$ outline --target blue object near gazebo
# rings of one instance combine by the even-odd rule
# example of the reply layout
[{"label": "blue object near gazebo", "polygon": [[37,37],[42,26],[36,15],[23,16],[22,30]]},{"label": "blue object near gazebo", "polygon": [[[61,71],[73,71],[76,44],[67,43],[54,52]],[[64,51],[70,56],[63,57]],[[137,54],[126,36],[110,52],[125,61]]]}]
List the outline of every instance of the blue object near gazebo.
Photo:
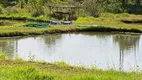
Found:
[{"label": "blue object near gazebo", "polygon": [[58,21],[50,21],[50,24],[56,25],[61,23]]}]

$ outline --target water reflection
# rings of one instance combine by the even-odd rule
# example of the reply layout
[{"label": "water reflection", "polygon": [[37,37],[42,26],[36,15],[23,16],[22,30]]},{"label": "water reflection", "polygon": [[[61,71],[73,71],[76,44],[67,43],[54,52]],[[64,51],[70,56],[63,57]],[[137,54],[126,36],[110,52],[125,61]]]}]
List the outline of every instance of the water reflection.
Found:
[{"label": "water reflection", "polygon": [[51,58],[51,56],[55,54],[57,49],[57,46],[60,45],[60,44],[62,41],[61,37],[63,36],[60,34],[49,34],[47,35],[39,36],[27,38],[28,39],[19,40],[18,43],[18,53],[21,53],[17,55],[20,56],[22,58],[26,59],[26,60],[30,58],[28,57],[29,55],[34,56],[35,56],[35,60],[46,61],[47,61],[47,59]]},{"label": "water reflection", "polygon": [[140,35],[133,35],[135,34],[131,35],[126,35],[121,34],[113,36],[113,41],[114,43],[119,45],[119,50],[120,48],[119,53],[120,51],[119,60],[119,70],[123,71],[121,70],[123,70],[124,58],[125,54],[124,56],[125,53],[130,53],[125,51],[130,51],[131,50],[135,52],[133,52],[134,54],[135,64],[136,68],[137,66],[136,53],[137,55],[136,50],[138,49],[139,45]]},{"label": "water reflection", "polygon": [[53,47],[58,41],[59,40],[60,40],[62,35],[60,34],[54,34],[50,35],[46,35],[46,36],[47,37],[43,36],[40,38],[45,42],[46,46],[47,44],[49,48]]},{"label": "water reflection", "polygon": [[136,49],[136,45],[137,47],[139,45],[140,35],[128,35],[121,34],[113,36],[113,41],[114,43],[119,45],[120,50],[123,54],[123,52],[131,49]]},{"label": "water reflection", "polygon": [[27,60],[29,59],[29,53],[30,53],[35,56],[35,60],[39,60],[49,62],[60,61],[64,61],[72,65],[78,65],[80,64],[84,66],[89,66],[96,65],[97,68],[105,69],[112,68],[116,70],[132,70],[129,68],[136,69],[138,66],[141,70],[142,68],[142,61],[141,57],[142,57],[141,51],[142,45],[139,43],[142,43],[141,39],[141,35],[132,35],[120,34],[100,33],[77,33],[73,34],[49,34],[41,36],[28,37],[12,39],[0,39],[0,46],[1,50],[5,51],[7,56],[10,58],[14,58],[16,55],[20,58]]},{"label": "water reflection", "polygon": [[8,39],[0,39],[0,51],[5,52],[7,57],[11,59],[12,58],[16,55],[17,49],[17,42],[19,42],[15,39],[10,40]]},{"label": "water reflection", "polygon": [[97,38],[102,39],[106,39],[112,36],[109,36],[113,34],[108,33],[101,33],[101,36],[100,33],[89,32],[85,32],[80,34],[90,36],[95,36]]}]

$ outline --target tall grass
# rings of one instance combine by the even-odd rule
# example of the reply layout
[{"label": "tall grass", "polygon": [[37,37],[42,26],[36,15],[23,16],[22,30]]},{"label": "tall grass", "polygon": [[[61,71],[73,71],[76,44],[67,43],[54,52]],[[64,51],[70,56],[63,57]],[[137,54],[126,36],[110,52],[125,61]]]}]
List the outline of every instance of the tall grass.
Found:
[{"label": "tall grass", "polygon": [[0,80],[55,80],[53,76],[48,75],[47,73],[43,72],[32,66],[19,66],[21,67],[16,66],[12,67],[14,66],[10,67],[12,66],[0,66]]},{"label": "tall grass", "polygon": [[18,61],[5,60],[1,60],[0,65],[0,80],[141,80],[142,76],[141,78],[142,73],[140,72],[120,72],[112,70],[105,71],[97,69],[88,69],[81,67],[75,67],[67,65],[63,62],[55,63],[51,64],[53,63],[32,62]]}]

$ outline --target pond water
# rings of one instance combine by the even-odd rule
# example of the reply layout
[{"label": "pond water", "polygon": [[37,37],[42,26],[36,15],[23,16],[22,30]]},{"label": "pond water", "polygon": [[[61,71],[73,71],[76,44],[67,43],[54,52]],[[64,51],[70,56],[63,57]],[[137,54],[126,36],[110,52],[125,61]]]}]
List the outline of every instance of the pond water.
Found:
[{"label": "pond water", "polygon": [[97,68],[106,70],[111,68],[117,70],[131,71],[140,70],[142,69],[142,36],[137,34],[119,34],[101,33],[76,33],[72,34],[51,34],[39,36],[30,37],[12,38],[0,38],[0,47],[1,51],[5,51],[7,57],[11,59],[11,58],[15,58],[17,56],[25,60],[34,59],[34,60],[50,62],[59,62],[63,61],[71,65],[76,66],[80,65],[86,67],[97,67]]}]

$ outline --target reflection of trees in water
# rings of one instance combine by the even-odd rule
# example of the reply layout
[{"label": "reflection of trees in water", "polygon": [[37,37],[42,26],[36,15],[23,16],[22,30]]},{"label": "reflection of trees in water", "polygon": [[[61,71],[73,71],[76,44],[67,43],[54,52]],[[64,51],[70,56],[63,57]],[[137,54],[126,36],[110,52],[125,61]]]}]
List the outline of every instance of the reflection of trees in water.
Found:
[{"label": "reflection of trees in water", "polygon": [[109,33],[100,33],[88,32],[84,32],[86,33],[81,33],[81,34],[89,36],[95,36],[97,38],[101,39],[105,39],[111,36],[111,34]]},{"label": "reflection of trees in water", "polygon": [[15,47],[16,49],[16,44],[17,42],[13,40],[7,40],[4,39],[0,40],[0,50],[5,52],[5,53],[8,58],[12,58],[16,55],[14,55],[16,52]]},{"label": "reflection of trees in water", "polygon": [[[3,39],[5,38],[1,39],[0,40],[0,51],[4,51],[7,57],[10,58],[10,59],[15,57],[17,53],[18,44],[18,40],[23,39],[28,37],[24,37],[22,38],[9,38]],[[49,48],[53,47],[56,43],[57,40],[61,38],[61,34],[50,34],[52,35],[41,36],[41,37],[43,41]]]},{"label": "reflection of trees in water", "polygon": [[119,45],[120,53],[120,60],[119,58],[120,61],[119,66],[120,64],[119,70],[123,70],[124,56],[124,51],[128,51],[132,49],[134,51],[135,51],[134,53],[135,55],[134,57],[136,61],[136,53],[137,46],[139,46],[139,43],[140,35],[128,35],[121,34],[113,36],[113,42]]},{"label": "reflection of trees in water", "polygon": [[135,49],[139,42],[140,36],[141,35],[125,35],[119,34],[121,35],[117,35],[113,36],[113,40],[115,44],[116,42],[118,44],[120,49],[122,52],[126,51],[130,49]]},{"label": "reflection of trees in water", "polygon": [[60,39],[62,35],[60,34],[48,34],[50,35],[42,36],[43,41],[44,39],[45,45],[46,43],[49,48],[50,48],[56,44],[56,41]]}]

